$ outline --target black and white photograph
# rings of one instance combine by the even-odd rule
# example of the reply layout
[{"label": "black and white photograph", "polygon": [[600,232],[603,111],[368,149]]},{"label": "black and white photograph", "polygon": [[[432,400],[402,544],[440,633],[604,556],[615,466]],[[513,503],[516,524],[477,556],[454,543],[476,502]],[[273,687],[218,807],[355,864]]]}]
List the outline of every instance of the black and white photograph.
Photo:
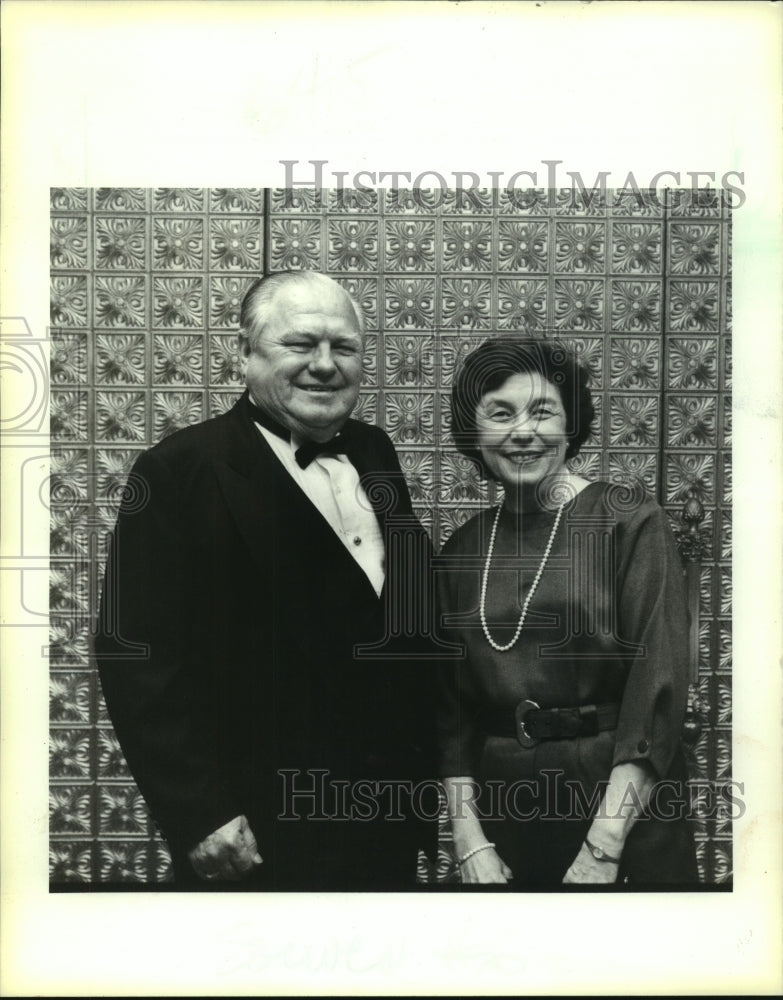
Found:
[{"label": "black and white photograph", "polygon": [[[463,884],[553,889],[564,885],[731,885],[731,821],[741,807],[730,762],[731,652],[731,203],[740,190],[586,188],[578,175],[559,189],[55,189],[52,193],[51,433],[52,607],[51,877],[53,886],[140,885],[353,890]],[[449,801],[438,846],[438,779],[444,777]],[[328,450],[302,461],[313,437]]]},{"label": "black and white photograph", "polygon": [[[521,975],[536,992],[775,992],[779,981],[780,879],[779,474],[780,329],[779,138],[741,118],[740,103],[695,90],[698,72],[666,56],[689,53],[688,32],[703,30],[709,68],[744,34],[760,55],[754,71],[733,67],[739,90],[766,99],[765,122],[779,121],[773,39],[781,36],[780,12],[768,4],[545,4],[65,4],[9,3],[4,18],[21,53],[68,38],[91,51],[92,67],[67,60],[67,90],[85,99],[58,122],[59,97],[11,100],[3,137],[5,246],[23,247],[26,197],[34,207],[31,245],[3,275],[4,886],[16,946],[7,984],[18,995],[173,995],[199,981],[208,993],[518,993]],[[643,947],[633,931],[654,921],[667,945],[654,972],[635,979]],[[25,177],[33,107],[54,153]],[[149,962],[124,973],[110,963],[118,938]],[[107,949],[95,959],[77,927],[95,927]],[[36,906],[46,971],[31,966]]]}]

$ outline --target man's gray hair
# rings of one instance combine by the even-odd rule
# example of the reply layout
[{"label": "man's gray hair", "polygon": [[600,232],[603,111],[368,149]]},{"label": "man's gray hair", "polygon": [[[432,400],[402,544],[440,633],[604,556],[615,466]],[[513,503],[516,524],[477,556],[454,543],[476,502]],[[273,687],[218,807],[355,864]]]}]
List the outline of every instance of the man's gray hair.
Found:
[{"label": "man's gray hair", "polygon": [[252,349],[256,348],[259,339],[263,332],[274,297],[288,285],[313,286],[337,285],[345,294],[352,306],[361,334],[365,333],[365,320],[362,308],[350,293],[331,278],[319,272],[303,270],[305,271],[283,271],[254,280],[245,293],[242,302],[240,314],[241,335],[246,336]]}]

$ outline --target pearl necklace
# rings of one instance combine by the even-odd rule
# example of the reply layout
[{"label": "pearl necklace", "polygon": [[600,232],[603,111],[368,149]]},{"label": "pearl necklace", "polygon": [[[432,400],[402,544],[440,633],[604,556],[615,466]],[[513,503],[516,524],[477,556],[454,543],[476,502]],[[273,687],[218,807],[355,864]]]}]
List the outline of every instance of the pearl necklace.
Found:
[{"label": "pearl necklace", "polygon": [[486,616],[486,598],[490,566],[502,505],[498,507],[491,534],[488,552],[481,584],[480,605],[480,614],[483,631],[486,638],[491,647],[500,652],[504,652],[512,648],[518,640],[526,618],[530,602],[537,588],[552,548],[554,540],[565,504],[558,508],[548,542],[536,575],[523,605],[519,621],[513,638],[506,645],[501,645],[494,641],[489,631]]}]

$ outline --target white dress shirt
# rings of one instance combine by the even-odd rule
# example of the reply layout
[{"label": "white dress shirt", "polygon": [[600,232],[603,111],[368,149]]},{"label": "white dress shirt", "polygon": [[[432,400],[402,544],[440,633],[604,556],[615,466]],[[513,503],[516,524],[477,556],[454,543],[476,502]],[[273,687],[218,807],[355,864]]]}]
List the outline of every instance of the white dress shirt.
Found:
[{"label": "white dress shirt", "polygon": [[292,434],[290,441],[286,441],[256,422],[257,427],[292,478],[326,520],[367,576],[379,597],[385,580],[385,556],[383,540],[379,524],[360,481],[358,472],[345,455],[320,454],[304,469],[300,467],[295,458],[296,449],[303,443]]}]

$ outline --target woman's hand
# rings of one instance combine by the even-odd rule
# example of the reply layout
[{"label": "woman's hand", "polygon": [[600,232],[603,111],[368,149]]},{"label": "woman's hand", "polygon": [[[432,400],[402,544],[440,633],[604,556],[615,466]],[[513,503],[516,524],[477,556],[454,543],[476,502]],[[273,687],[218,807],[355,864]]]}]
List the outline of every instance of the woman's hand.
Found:
[{"label": "woman's hand", "polygon": [[[620,858],[629,833],[649,802],[650,793],[655,781],[655,773],[648,761],[629,761],[614,766],[603,798],[586,837],[610,857]],[[596,858],[584,842],[578,854],[563,878],[563,884],[611,884],[616,882],[620,864]]]},{"label": "woman's hand", "polygon": [[442,779],[446,794],[448,811],[452,828],[454,849],[458,859],[471,855],[459,865],[462,883],[467,884],[503,884],[513,878],[513,873],[497,854],[493,847],[488,846],[488,841],[473,807],[475,800],[475,780],[469,776],[449,777]]},{"label": "woman's hand", "polygon": [[589,850],[587,846],[583,843],[578,854],[562,880],[564,884],[610,884],[616,882],[619,864],[607,861],[598,861]]},{"label": "woman's hand", "polygon": [[476,853],[460,865],[461,879],[464,884],[500,884],[508,882],[513,876],[511,869],[502,860],[494,848],[487,848]]}]

